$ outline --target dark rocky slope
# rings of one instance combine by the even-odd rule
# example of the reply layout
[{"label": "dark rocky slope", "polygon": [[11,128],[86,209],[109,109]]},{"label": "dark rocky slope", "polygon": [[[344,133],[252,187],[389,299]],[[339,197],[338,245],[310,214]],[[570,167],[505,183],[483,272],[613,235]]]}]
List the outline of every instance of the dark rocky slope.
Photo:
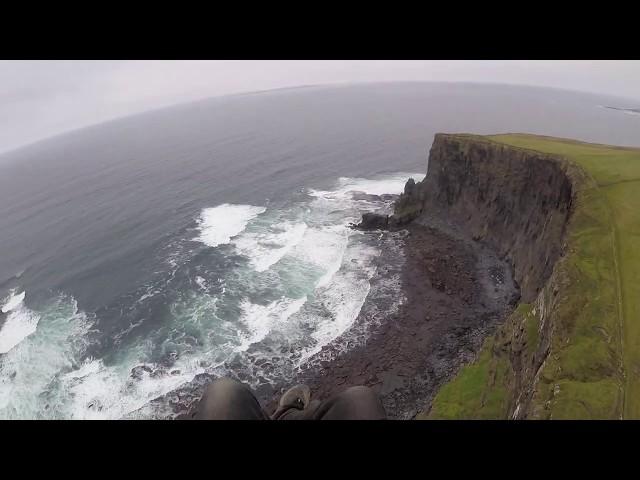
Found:
[{"label": "dark rocky slope", "polygon": [[[461,366],[473,360],[484,340],[513,309],[519,296],[509,266],[487,247],[466,237],[456,226],[438,218],[422,218],[397,232],[384,232],[386,236],[400,235],[395,240],[401,246],[400,262],[396,251],[383,249],[379,259],[378,275],[374,278],[371,292],[357,319],[349,330],[309,361],[294,382],[306,383],[310,386],[315,398],[323,399],[351,385],[366,385],[374,389],[380,396],[390,419],[410,419],[429,406],[439,387],[453,376]],[[400,283],[391,294],[381,295],[376,283],[385,283],[396,271],[400,273]],[[404,298],[397,308],[391,298],[399,295]],[[377,236],[382,232],[375,230],[370,234]]]}]

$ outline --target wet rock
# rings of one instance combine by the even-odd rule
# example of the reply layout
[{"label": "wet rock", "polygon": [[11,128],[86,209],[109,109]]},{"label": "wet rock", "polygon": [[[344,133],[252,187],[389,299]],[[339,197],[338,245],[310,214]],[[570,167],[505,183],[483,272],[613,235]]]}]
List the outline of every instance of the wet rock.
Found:
[{"label": "wet rock", "polygon": [[153,370],[150,366],[146,365],[142,364],[144,365],[139,365],[132,368],[130,373],[130,377],[134,379],[139,379],[143,376],[145,372],[149,374],[150,374],[154,371]]},{"label": "wet rock", "polygon": [[361,222],[357,226],[358,229],[364,230],[387,229],[389,217],[390,216],[376,213],[363,213]]},{"label": "wet rock", "polygon": [[351,195],[352,199],[358,201],[363,201],[378,202],[382,200],[382,199],[379,195],[369,194],[366,193],[361,191],[354,191],[349,193],[351,193]]}]

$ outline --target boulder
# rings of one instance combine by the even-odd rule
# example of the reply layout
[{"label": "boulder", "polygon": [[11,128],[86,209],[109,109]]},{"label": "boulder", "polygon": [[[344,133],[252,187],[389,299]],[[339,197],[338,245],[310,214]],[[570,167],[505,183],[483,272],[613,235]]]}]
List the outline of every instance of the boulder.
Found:
[{"label": "boulder", "polygon": [[357,228],[364,230],[384,229],[388,227],[389,216],[381,214],[373,213],[364,213],[362,216],[362,220],[357,226]]}]

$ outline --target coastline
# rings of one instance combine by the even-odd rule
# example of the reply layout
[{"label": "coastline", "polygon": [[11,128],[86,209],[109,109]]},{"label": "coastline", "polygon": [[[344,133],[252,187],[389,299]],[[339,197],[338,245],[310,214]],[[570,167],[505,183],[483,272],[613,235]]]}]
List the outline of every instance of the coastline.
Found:
[{"label": "coastline", "polygon": [[[364,385],[371,387],[379,394],[389,419],[411,419],[428,409],[441,386],[452,379],[462,366],[473,361],[481,350],[484,341],[514,309],[519,298],[519,291],[509,264],[481,241],[476,241],[436,212],[430,212],[399,229],[366,231],[371,241],[383,246],[377,261],[377,272],[371,280],[372,289],[352,326],[338,338],[311,357],[293,377],[279,385],[263,385],[254,392],[267,412],[273,413],[282,393],[295,384],[305,383],[310,387],[313,399],[323,400],[351,386]],[[200,396],[213,377],[207,373],[195,378],[189,389],[182,389],[164,397],[173,407],[176,419],[189,419],[193,417]]]},{"label": "coastline", "polygon": [[[403,262],[399,264],[396,251],[384,248],[378,260],[380,266],[386,265],[392,267],[379,270],[373,282],[384,281],[398,272],[400,279],[397,293],[405,300],[382,319],[372,318],[371,310],[384,312],[389,299],[370,294],[351,328],[306,363],[303,369],[289,384],[305,383],[310,387],[314,399],[322,400],[350,386],[365,385],[374,389],[380,396],[390,419],[411,419],[429,407],[440,386],[454,376],[461,366],[474,360],[484,341],[515,307],[519,296],[509,265],[484,244],[473,240],[437,214],[424,214],[399,231],[369,231],[367,235],[394,236],[403,257]],[[262,395],[261,400],[269,412],[275,408],[277,398]]]}]

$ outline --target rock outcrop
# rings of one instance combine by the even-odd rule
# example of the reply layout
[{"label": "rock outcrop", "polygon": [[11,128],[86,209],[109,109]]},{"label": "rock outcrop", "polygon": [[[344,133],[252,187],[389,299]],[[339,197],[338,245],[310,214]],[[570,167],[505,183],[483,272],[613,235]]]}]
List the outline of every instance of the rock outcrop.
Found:
[{"label": "rock outcrop", "polygon": [[354,226],[356,228],[364,230],[386,229],[389,225],[389,216],[387,215],[375,213],[363,213],[361,222]]}]

